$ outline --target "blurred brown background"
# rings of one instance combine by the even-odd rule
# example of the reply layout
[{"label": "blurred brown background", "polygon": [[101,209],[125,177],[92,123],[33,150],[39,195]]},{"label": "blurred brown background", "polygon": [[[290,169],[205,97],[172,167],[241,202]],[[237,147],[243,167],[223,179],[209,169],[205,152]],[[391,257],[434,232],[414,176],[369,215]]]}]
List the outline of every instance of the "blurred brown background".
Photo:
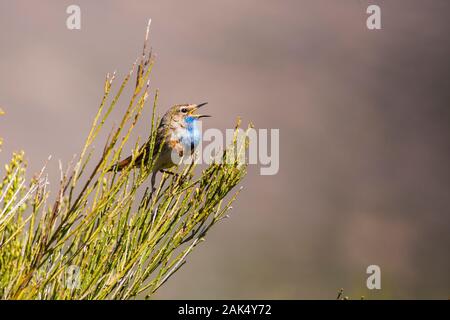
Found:
[{"label": "blurred brown background", "polygon": [[[363,295],[369,298],[449,298],[450,158],[450,86],[449,1],[366,1],[362,0],[252,1],[16,1],[0,0],[0,104],[7,114],[0,119],[0,135],[6,139],[0,161],[5,164],[13,150],[25,149],[31,173],[39,169],[49,154],[67,163],[81,148],[101,97],[104,75],[114,70],[122,77],[140,52],[147,18],[152,18],[151,41],[157,60],[152,77],[153,89],[160,88],[160,111],[175,103],[209,101],[208,110],[213,116],[206,127],[230,128],[239,114],[245,122],[253,121],[257,128],[280,128],[280,172],[274,176],[260,176],[258,166],[251,167],[244,191],[233,209],[232,218],[215,228],[207,240],[190,256],[186,265],[158,294],[157,298],[334,298],[342,286],[351,297]],[[382,31],[369,31],[366,27],[366,9],[369,4],[380,4],[382,12]],[[380,265],[382,273],[382,290],[367,291],[365,270],[370,263]],[[66,7],[71,4],[80,5],[82,22],[80,32],[66,29]],[[55,159],[50,166],[53,182],[57,183],[57,163]],[[139,132],[144,136],[147,130],[142,123]]]}]

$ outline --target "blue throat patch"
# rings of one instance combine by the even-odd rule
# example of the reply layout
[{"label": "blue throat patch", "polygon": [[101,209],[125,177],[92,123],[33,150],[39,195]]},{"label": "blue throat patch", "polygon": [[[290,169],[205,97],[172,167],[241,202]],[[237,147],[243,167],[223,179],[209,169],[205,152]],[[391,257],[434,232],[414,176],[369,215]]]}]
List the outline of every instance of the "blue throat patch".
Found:
[{"label": "blue throat patch", "polygon": [[186,137],[183,141],[183,142],[186,146],[191,147],[191,145],[197,146],[200,140],[200,133],[197,125],[198,123],[198,118],[189,116],[185,117],[185,121],[187,125],[187,130],[189,134],[189,137]]}]

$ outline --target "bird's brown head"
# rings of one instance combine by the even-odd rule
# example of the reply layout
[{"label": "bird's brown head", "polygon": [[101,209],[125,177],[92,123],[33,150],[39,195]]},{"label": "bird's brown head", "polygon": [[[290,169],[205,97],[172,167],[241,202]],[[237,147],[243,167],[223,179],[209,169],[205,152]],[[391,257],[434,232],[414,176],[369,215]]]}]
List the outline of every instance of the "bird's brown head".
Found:
[{"label": "bird's brown head", "polygon": [[210,117],[210,115],[200,114],[196,113],[197,110],[207,104],[207,102],[203,103],[197,104],[178,104],[171,107],[166,113],[163,118],[163,122],[167,123],[176,122],[180,122],[178,123],[185,121],[189,117],[192,119],[199,119],[205,117]]}]

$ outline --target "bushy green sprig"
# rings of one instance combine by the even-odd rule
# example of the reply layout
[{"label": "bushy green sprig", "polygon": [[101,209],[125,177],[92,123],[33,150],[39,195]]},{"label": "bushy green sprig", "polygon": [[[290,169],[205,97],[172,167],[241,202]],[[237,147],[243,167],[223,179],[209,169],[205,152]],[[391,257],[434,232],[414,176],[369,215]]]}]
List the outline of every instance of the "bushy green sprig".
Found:
[{"label": "bushy green sprig", "polygon": [[[26,187],[25,180],[25,166],[22,153],[15,154],[0,185],[0,299],[125,299],[139,297],[151,297],[186,261],[186,257],[202,242],[212,226],[225,218],[239,190],[230,197],[226,197],[245,175],[246,167],[239,162],[239,157],[233,162],[215,162],[196,175],[196,163],[180,167],[176,175],[163,174],[155,192],[151,194],[148,178],[153,166],[153,161],[134,170],[131,166],[118,173],[108,171],[121,157],[122,151],[136,126],[149,97],[149,77],[154,61],[151,53],[146,54],[144,46],[144,53],[139,63],[135,63],[120,85],[115,95],[111,93],[116,74],[106,76],[103,97],[84,146],[78,158],[64,170],[60,164],[61,176],[57,192],[51,196],[56,199],[51,201],[45,167]],[[131,85],[130,79],[137,67],[137,79],[127,107],[118,126],[110,134],[100,158],[93,166],[93,145],[126,88]],[[150,133],[151,155],[155,147],[156,131],[159,119],[155,117],[158,95],[157,91],[154,98]],[[246,151],[234,140],[233,145],[228,148],[227,152],[241,153]],[[133,150],[134,160],[140,151],[138,142]]]}]

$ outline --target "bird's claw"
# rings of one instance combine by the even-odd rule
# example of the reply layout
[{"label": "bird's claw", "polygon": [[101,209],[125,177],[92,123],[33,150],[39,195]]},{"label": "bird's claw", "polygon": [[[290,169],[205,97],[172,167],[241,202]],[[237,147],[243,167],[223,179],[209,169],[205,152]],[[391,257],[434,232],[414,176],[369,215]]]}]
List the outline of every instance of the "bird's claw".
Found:
[{"label": "bird's claw", "polygon": [[160,170],[161,173],[166,173],[170,175],[173,175],[177,177],[179,176],[179,174],[171,171],[165,170]]}]

